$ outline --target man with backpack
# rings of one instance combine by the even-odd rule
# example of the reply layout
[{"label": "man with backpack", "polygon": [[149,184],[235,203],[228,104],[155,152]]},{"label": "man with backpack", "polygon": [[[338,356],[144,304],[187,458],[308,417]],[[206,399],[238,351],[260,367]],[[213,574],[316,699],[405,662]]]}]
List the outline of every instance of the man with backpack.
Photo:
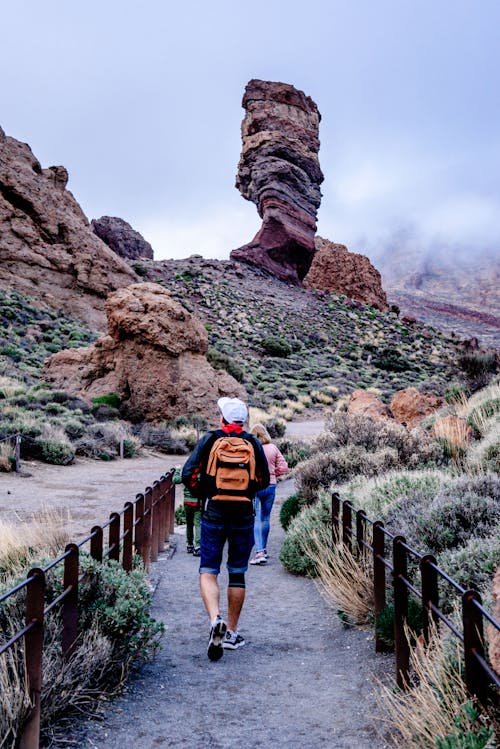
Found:
[{"label": "man with backpack", "polygon": [[[201,498],[203,511],[201,529],[200,589],[201,595],[211,623],[208,653],[209,660],[216,661],[222,657],[224,649],[237,649],[245,644],[245,640],[238,632],[238,622],[245,596],[245,574],[254,542],[253,533],[254,520],[253,501],[256,492],[268,486],[270,478],[266,457],[259,440],[242,428],[248,417],[248,410],[244,402],[237,398],[219,398],[217,405],[221,413],[220,428],[209,432],[200,439],[183,468],[182,481],[192,495]],[[224,545],[228,541],[228,613],[227,622],[220,616],[219,600],[220,594],[218,581]]]}]

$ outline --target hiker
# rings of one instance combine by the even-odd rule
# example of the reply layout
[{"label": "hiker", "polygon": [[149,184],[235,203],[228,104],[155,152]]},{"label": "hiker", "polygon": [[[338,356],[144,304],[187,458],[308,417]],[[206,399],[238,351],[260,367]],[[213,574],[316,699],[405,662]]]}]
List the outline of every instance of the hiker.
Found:
[{"label": "hiker", "polygon": [[288,464],[277,446],[271,442],[271,438],[266,428],[261,424],[257,424],[251,429],[251,433],[257,437],[263,446],[267,461],[270,475],[270,482],[268,487],[257,492],[254,501],[255,515],[254,530],[255,554],[250,561],[250,565],[263,565],[267,563],[268,556],[267,549],[267,542],[270,529],[270,518],[276,492],[277,477],[284,475],[289,472]]},{"label": "hiker", "polygon": [[[184,487],[183,498],[183,503],[186,521],[186,552],[191,554],[195,557],[200,557],[200,543],[201,517],[200,500],[192,496],[187,487]],[[172,480],[174,484],[182,484],[181,465],[176,465],[174,474]]]},{"label": "hiker", "polygon": [[[211,622],[208,650],[209,660],[216,661],[222,657],[224,649],[237,649],[245,644],[244,638],[238,631],[238,623],[245,596],[245,574],[254,542],[253,531],[254,522],[253,503],[255,492],[268,486],[270,477],[266,457],[260,442],[242,428],[248,417],[248,407],[240,399],[223,397],[217,403],[220,413],[220,428],[209,432],[198,442],[183,468],[182,481],[193,496],[201,497],[202,502],[200,584],[201,596]],[[220,615],[219,600],[220,594],[218,581],[224,545],[228,541],[227,569],[229,574],[227,623]]]}]

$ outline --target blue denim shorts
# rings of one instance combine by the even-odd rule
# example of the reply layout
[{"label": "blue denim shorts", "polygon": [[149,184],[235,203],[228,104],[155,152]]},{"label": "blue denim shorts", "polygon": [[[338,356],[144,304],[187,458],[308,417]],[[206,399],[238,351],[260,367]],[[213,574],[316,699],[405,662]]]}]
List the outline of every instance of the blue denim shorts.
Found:
[{"label": "blue denim shorts", "polygon": [[228,555],[227,564],[228,572],[235,573],[243,573],[247,571],[249,558],[254,542],[253,530],[254,526],[253,504],[249,502],[237,502],[214,500],[208,500],[206,508],[202,516],[201,528],[200,557],[200,573],[219,574],[222,560],[224,545],[228,541]]}]

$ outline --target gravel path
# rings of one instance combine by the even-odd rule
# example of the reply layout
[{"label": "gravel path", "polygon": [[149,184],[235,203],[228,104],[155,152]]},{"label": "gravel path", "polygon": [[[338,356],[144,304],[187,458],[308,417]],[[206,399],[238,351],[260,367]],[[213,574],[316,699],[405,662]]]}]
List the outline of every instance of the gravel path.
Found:
[{"label": "gravel path", "polygon": [[[236,651],[226,651],[221,661],[213,663],[207,659],[208,620],[199,597],[197,560],[184,552],[185,538],[176,533],[177,550],[172,558],[162,557],[157,565],[158,584],[154,597],[153,616],[166,622],[167,630],[162,649],[153,662],[146,665],[130,681],[123,695],[111,703],[104,723],[91,722],[78,735],[78,747],[106,749],[169,747],[189,747],[193,749],[259,749],[264,747],[351,749],[381,749],[388,745],[376,730],[378,710],[372,692],[374,671],[379,675],[392,668],[392,659],[375,654],[371,632],[344,628],[333,611],[322,599],[313,581],[293,576],[285,571],[277,557],[283,535],[278,523],[279,505],[293,490],[292,479],[279,483],[269,545],[271,557],[266,566],[250,568],[247,574],[247,597],[239,626],[247,641],[246,646]],[[221,573],[221,582],[225,589],[227,573]],[[227,611],[223,596],[222,611]]]}]

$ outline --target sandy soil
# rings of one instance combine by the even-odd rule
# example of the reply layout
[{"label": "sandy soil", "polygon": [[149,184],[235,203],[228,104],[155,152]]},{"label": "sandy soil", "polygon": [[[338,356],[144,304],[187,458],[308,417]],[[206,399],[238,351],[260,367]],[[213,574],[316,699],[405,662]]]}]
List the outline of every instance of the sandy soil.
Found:
[{"label": "sandy soil", "polygon": [[[167,455],[151,451],[138,458],[106,462],[87,459],[78,459],[70,466],[55,466],[38,462],[23,461],[20,474],[0,474],[0,519],[10,522],[28,518],[34,513],[48,508],[70,514],[69,534],[75,541],[87,534],[93,525],[104,523],[112,512],[121,510],[125,502],[134,500],[137,493],[141,492],[176,464],[183,464],[187,456]],[[321,432],[324,422],[320,418],[288,423],[286,437],[309,440]],[[181,501],[182,489],[177,487],[177,502]]]}]

